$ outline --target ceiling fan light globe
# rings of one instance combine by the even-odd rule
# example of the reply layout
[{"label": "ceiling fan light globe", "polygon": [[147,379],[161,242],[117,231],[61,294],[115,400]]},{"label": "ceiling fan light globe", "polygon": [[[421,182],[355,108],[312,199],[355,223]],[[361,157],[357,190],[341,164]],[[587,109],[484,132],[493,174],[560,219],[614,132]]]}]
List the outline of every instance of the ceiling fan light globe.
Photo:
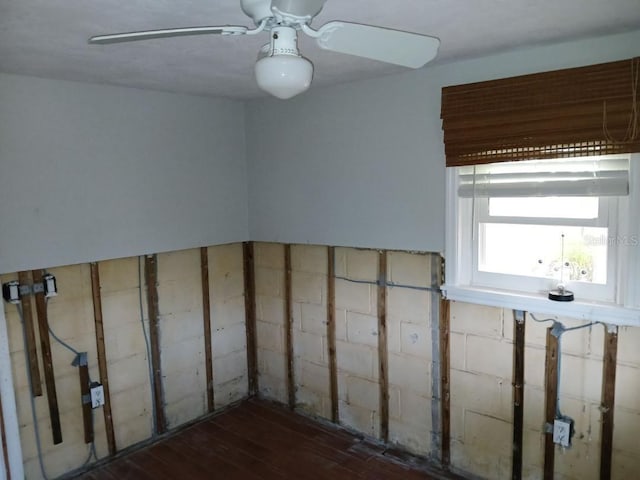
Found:
[{"label": "ceiling fan light globe", "polygon": [[255,65],[255,74],[258,87],[262,90],[280,99],[289,99],[305,91],[310,87],[313,76],[313,64],[304,57],[292,55],[275,55],[262,58],[257,61]]}]

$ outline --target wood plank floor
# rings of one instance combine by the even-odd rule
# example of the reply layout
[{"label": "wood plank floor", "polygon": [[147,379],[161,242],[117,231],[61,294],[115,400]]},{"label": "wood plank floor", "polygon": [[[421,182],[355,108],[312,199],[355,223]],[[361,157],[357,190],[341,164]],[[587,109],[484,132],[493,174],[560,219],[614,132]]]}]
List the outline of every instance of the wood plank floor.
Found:
[{"label": "wood plank floor", "polygon": [[85,480],[108,480],[213,479],[232,480],[279,479],[314,480],[371,479],[408,480],[446,478],[428,474],[422,469],[387,458],[382,447],[363,440],[335,427],[315,422],[273,404],[255,399],[251,399],[226,412],[198,423],[162,441],[114,460],[77,478]]}]

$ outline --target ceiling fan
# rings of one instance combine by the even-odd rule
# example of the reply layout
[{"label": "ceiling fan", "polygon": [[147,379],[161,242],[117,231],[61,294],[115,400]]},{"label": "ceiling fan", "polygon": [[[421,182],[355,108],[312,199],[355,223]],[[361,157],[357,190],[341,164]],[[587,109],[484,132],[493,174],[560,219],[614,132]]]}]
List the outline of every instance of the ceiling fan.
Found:
[{"label": "ceiling fan", "polygon": [[263,90],[281,99],[289,98],[308,90],[313,76],[313,64],[301,55],[297,46],[298,31],[315,39],[318,45],[326,50],[362,57],[411,68],[420,68],[436,56],[440,41],[435,37],[374,26],[338,21],[330,22],[315,30],[310,25],[313,19],[322,9],[327,0],[240,0],[242,11],[254,21],[256,28],[250,29],[244,26],[205,26],[154,30],[94,36],[89,39],[90,44],[107,44],[170,37],[209,34],[232,35],[254,35],[264,32],[270,33],[270,42],[260,49],[255,67],[255,73],[258,86]]}]

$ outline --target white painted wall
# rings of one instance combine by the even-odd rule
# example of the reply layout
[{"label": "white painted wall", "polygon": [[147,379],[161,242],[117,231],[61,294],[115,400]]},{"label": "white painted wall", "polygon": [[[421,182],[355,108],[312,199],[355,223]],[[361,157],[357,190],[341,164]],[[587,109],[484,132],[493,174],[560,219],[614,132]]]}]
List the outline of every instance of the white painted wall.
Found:
[{"label": "white painted wall", "polygon": [[441,87],[445,86],[618,60],[639,55],[640,31],[630,33],[514,51],[484,58],[428,67],[422,70],[401,75],[315,90],[286,102],[270,99],[255,100],[247,105],[247,126],[249,185],[250,237],[255,240],[433,251],[444,250],[444,193],[445,173],[440,114]]},{"label": "white painted wall", "polygon": [[510,52],[481,59],[434,66],[415,72],[316,90],[286,102],[266,98],[243,105],[233,101],[0,74],[0,272],[84,262],[246,240],[271,241],[434,251],[444,250],[444,166],[440,111],[440,94],[442,86],[628,58],[637,54],[640,31],[631,33]]},{"label": "white painted wall", "polygon": [[249,174],[250,234],[253,240],[350,246],[442,249],[444,244],[443,231],[439,226],[444,224],[444,183],[435,180],[444,176],[442,137],[438,112],[431,114],[439,103],[440,92],[435,86],[427,89],[421,75],[401,75],[318,90],[286,102],[268,99],[249,103],[247,107],[247,129]]},{"label": "white painted wall", "polygon": [[0,74],[0,272],[47,267],[246,240],[248,235],[244,114],[242,103],[234,101]]}]

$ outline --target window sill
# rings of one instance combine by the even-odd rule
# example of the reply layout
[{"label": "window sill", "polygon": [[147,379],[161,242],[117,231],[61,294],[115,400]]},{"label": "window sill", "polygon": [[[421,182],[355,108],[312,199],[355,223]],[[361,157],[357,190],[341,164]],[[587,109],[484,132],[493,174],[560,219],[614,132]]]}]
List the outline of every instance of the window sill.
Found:
[{"label": "window sill", "polygon": [[490,289],[467,286],[443,285],[441,289],[445,297],[450,300],[468,303],[520,310],[548,315],[564,316],[589,321],[595,321],[622,326],[640,326],[640,309],[628,308],[616,304],[589,302],[578,299],[572,302],[558,302],[550,300],[543,294],[527,294],[504,290]]}]

